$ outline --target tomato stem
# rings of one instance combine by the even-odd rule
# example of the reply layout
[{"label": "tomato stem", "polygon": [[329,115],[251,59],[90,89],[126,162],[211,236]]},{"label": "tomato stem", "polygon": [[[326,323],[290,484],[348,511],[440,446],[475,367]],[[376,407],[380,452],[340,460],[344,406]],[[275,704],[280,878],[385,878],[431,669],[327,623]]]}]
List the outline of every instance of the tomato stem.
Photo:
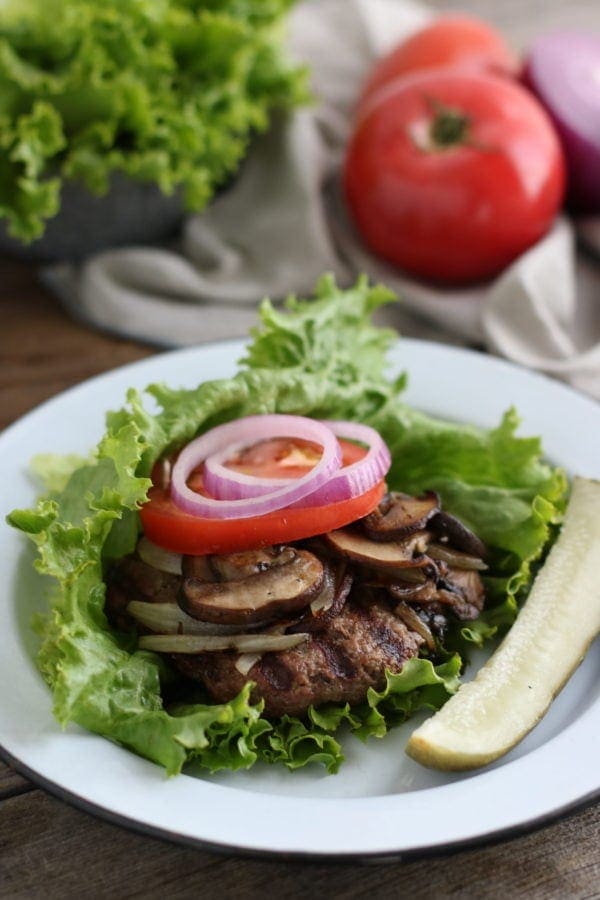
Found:
[{"label": "tomato stem", "polygon": [[458,109],[442,105],[436,101],[432,101],[434,112],[434,117],[431,123],[429,136],[432,147],[443,149],[467,143],[470,129],[470,118]]}]

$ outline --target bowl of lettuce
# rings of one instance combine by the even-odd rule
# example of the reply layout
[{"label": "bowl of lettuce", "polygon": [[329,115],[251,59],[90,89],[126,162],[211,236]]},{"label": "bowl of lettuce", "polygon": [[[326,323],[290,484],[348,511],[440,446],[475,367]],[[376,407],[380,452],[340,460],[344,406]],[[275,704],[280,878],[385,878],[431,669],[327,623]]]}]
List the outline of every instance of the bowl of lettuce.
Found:
[{"label": "bowl of lettuce", "polygon": [[[561,517],[567,489],[564,472],[544,462],[539,438],[517,436],[518,416],[512,409],[491,430],[439,419],[412,408],[403,399],[406,377],[388,378],[385,355],[396,334],[371,324],[371,313],[394,297],[383,287],[370,287],[365,278],[344,292],[329,278],[322,279],[312,300],[290,300],[283,312],[263,303],[261,327],[255,332],[236,375],[181,390],[156,383],[143,392],[131,389],[124,407],[107,415],[105,435],[87,460],[44,458],[36,463],[46,480],[47,492],[33,509],[12,511],[8,521],[31,538],[38,550],[37,570],[54,578],[56,589],[46,615],[37,624],[41,639],[37,663],[53,694],[55,717],[64,725],[73,721],[163,766],[172,775],[188,764],[210,770],[249,768],[259,761],[295,769],[317,763],[334,773],[342,764],[349,731],[362,740],[381,737],[419,710],[437,709],[456,691],[468,654],[511,625]],[[249,684],[231,703],[215,704],[191,694],[171,703],[173,675],[156,654],[138,651],[135,638],[113,631],[104,615],[105,573],[113,560],[133,550],[139,533],[138,509],[145,499],[154,460],[211,426],[251,413],[292,412],[317,418],[353,419],[376,427],[390,447],[394,462],[387,481],[391,488],[416,493],[432,488],[440,493],[445,507],[463,519],[491,548],[487,610],[477,621],[457,630],[440,659],[413,659],[398,675],[389,674],[383,691],[370,690],[364,703],[351,707],[341,704],[311,709],[306,719],[284,717],[275,721],[264,718],[261,703],[252,703]]]},{"label": "bowl of lettuce", "polygon": [[272,111],[292,108],[306,99],[304,72],[288,59],[283,45],[285,15],[293,0],[103,0],[9,0],[0,6],[0,216],[3,226],[1,248],[41,260],[81,257],[96,249],[133,241],[144,242],[164,238],[175,230],[185,211],[200,211],[235,175],[254,133],[267,129]]}]

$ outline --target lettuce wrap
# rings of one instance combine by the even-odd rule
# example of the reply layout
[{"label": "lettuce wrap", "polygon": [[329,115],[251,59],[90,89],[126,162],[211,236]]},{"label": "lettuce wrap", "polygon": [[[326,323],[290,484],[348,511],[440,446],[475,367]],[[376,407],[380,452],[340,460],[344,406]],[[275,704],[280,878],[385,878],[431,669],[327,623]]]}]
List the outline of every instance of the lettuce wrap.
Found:
[{"label": "lettuce wrap", "polygon": [[[281,763],[292,769],[317,761],[335,773],[344,757],[335,733],[342,725],[362,739],[381,736],[421,708],[438,709],[458,687],[465,652],[511,624],[563,511],[566,492],[565,474],[542,461],[540,439],[517,437],[518,415],[510,409],[496,428],[490,431],[431,418],[403,403],[404,375],[391,381],[386,374],[386,351],[397,335],[372,324],[371,315],[380,305],[394,300],[394,294],[361,278],[353,288],[342,291],[328,275],[321,279],[311,300],[290,298],[282,311],[265,301],[261,308],[262,326],[256,329],[236,377],[206,382],[191,390],[153,384],[143,394],[131,389],[124,407],[107,415],[106,432],[90,459],[42,457],[36,461],[37,470],[46,476],[47,492],[33,509],[13,511],[7,519],[38,545],[37,569],[57,581],[49,612],[43,623],[38,665],[53,694],[55,716],[62,725],[72,721],[164,766],[173,775],[191,761],[212,771],[251,767],[258,760]],[[394,461],[387,481],[390,489],[416,493],[432,488],[440,493],[444,507],[458,516],[490,546],[490,568],[486,578],[488,604],[482,617],[450,635],[445,652],[435,660],[414,657],[399,674],[389,674],[383,691],[370,690],[361,705],[331,704],[310,710],[306,720],[287,717],[271,722],[262,715],[262,703],[252,703],[250,682],[232,702],[218,705],[198,695],[167,704],[174,675],[160,656],[136,650],[136,638],[113,631],[104,615],[106,565],[134,549],[140,530],[138,510],[149,488],[152,465],[161,456],[217,424],[246,415],[275,412],[360,421],[377,429],[390,447]]]}]

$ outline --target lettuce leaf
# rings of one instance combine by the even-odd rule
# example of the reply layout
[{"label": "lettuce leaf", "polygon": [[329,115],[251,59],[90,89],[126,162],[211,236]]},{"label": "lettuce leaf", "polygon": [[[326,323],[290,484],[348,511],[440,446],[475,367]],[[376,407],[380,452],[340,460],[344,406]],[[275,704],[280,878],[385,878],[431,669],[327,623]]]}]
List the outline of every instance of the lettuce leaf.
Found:
[{"label": "lettuce leaf", "polygon": [[0,211],[12,235],[28,242],[43,233],[44,222],[59,210],[61,185],[65,179],[79,179],[95,194],[107,192],[111,174],[118,171],[138,180],[155,182],[164,193],[181,190],[187,209],[199,211],[238,168],[253,132],[266,129],[272,109],[288,109],[307,100],[305,72],[289,63],[283,50],[282,23],[292,0],[106,0],[7,0],[0,9]]},{"label": "lettuce leaf", "polygon": [[191,760],[210,769],[248,767],[259,759],[293,768],[317,761],[334,773],[344,757],[333,733],[343,725],[363,739],[383,734],[421,708],[437,709],[457,689],[461,660],[457,653],[435,667],[430,660],[412,659],[399,674],[389,674],[383,691],[370,691],[363,705],[336,704],[310,710],[307,722],[287,717],[271,723],[262,716],[262,705],[250,702],[250,685],[228,704],[200,702],[166,708],[161,685],[169,676],[162,658],[135,650],[129,637],[111,631],[103,611],[105,561],[132,551],[138,532],[137,510],[146,497],[152,463],[166,450],[189,440],[201,430],[242,415],[274,411],[359,420],[376,426],[390,445],[395,461],[389,479],[391,488],[414,491],[435,487],[447,508],[456,512],[494,548],[488,584],[493,603],[486,615],[455,636],[456,646],[482,641],[511,622],[522,594],[559,518],[566,492],[565,476],[542,461],[539,440],[516,437],[517,417],[512,410],[492,432],[432,419],[402,403],[403,376],[391,382],[385,376],[385,353],[395,335],[370,324],[371,312],[393,297],[382,287],[370,287],[363,277],[348,291],[340,291],[329,276],[318,283],[314,300],[290,299],[287,312],[277,312],[266,302],[262,308],[263,326],[255,337],[235,378],[207,382],[191,390],[152,385],[147,392],[160,408],[153,416],[145,409],[143,396],[131,389],[124,408],[108,414],[106,433],[90,460],[37,461],[48,473],[50,490],[32,510],[14,510],[7,519],[38,544],[38,570],[55,577],[59,588],[44,630],[39,665],[54,694],[54,713],[62,725],[71,720],[165,766],[171,775]]}]

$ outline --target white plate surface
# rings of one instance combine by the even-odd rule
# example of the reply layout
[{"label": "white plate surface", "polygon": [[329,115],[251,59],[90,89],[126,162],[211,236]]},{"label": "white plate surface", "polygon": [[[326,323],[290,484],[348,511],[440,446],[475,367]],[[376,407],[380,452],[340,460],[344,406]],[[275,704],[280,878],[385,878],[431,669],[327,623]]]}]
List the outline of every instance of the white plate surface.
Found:
[{"label": "white plate surface", "polygon": [[[158,767],[101,738],[73,726],[62,732],[51,715],[51,698],[32,660],[33,639],[28,625],[32,612],[43,607],[44,584],[31,568],[32,553],[21,535],[2,525],[0,559],[4,587],[0,615],[3,650],[0,659],[0,741],[5,757],[28,775],[69,800],[129,826],[178,840],[242,852],[307,856],[382,857],[433,852],[532,827],[599,794],[600,688],[600,646],[597,642],[545,718],[523,742],[504,759],[474,774],[448,775],[423,769],[402,752],[416,720],[365,746],[350,736],[345,741],[347,760],[337,776],[327,776],[316,767],[293,773],[263,764],[243,773],[166,778]],[[600,477],[600,407],[562,385],[490,357],[448,347],[404,339],[391,353],[392,369],[411,372],[407,401],[435,415],[485,426],[496,425],[504,409],[515,404],[523,417],[522,434],[542,434],[547,456],[572,474]],[[30,505],[36,492],[27,475],[27,460],[37,452],[87,452],[102,434],[104,411],[121,405],[127,388],[159,380],[175,385],[193,386],[204,379],[232,375],[243,348],[242,342],[229,342],[161,355],[105,374],[62,394],[38,408],[0,436],[3,510]]]}]

